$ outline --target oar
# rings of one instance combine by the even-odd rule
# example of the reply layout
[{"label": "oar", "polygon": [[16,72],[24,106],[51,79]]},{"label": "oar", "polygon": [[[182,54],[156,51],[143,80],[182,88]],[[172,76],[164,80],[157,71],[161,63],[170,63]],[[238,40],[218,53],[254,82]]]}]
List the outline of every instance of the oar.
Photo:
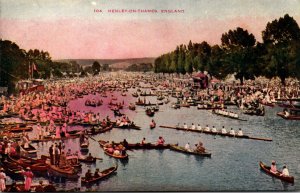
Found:
[{"label": "oar", "polygon": [[88,137],[97,142],[99,142],[93,138],[92,137],[88,135]]},{"label": "oar", "polygon": [[268,141],[272,141],[272,139],[268,138],[262,138],[254,137],[250,137],[247,139],[259,140]]},{"label": "oar", "polygon": [[99,160],[103,160],[103,158],[99,158],[95,157],[95,159]]}]

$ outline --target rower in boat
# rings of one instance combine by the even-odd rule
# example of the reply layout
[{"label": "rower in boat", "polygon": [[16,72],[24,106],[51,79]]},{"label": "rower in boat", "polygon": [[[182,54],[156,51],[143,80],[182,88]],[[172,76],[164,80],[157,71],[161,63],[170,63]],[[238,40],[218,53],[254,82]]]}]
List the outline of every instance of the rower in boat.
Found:
[{"label": "rower in boat", "polygon": [[204,130],[204,131],[209,132],[210,132],[210,129],[208,125],[207,124]]},{"label": "rower in boat", "polygon": [[202,130],[202,126],[201,128],[200,124],[197,125],[197,130],[201,131]]},{"label": "rower in boat", "polygon": [[237,136],[243,136],[243,133],[240,127],[238,133],[237,131]]},{"label": "rower in boat", "polygon": [[214,133],[217,133],[217,129],[213,126],[211,131]]},{"label": "rower in boat", "polygon": [[186,123],[184,123],[183,127],[184,129],[188,129],[188,127]]},{"label": "rower in boat", "polygon": [[195,130],[195,126],[193,122],[190,129]]},{"label": "rower in boat", "polygon": [[90,169],[89,168],[85,175],[85,179],[88,181],[92,179],[92,174]]},{"label": "rower in boat", "polygon": [[229,133],[231,135],[235,135],[235,132],[232,127]]},{"label": "rower in boat", "polygon": [[271,172],[275,174],[277,174],[278,173],[276,165],[276,163],[273,159],[271,166],[270,171]]},{"label": "rower in boat", "polygon": [[142,145],[146,144],[146,139],[145,136],[141,142]]},{"label": "rower in boat", "polygon": [[282,173],[280,175],[285,177],[289,176],[289,172],[285,164],[283,167]]},{"label": "rower in boat", "polygon": [[222,134],[226,134],[227,132],[225,128],[224,127],[223,125],[221,131]]},{"label": "rower in boat", "polygon": [[126,148],[128,148],[128,143],[126,139],[124,139],[122,143],[122,145]]},{"label": "rower in boat", "polygon": [[99,169],[98,167],[95,171],[94,176],[92,177],[97,178],[102,176],[102,174]]},{"label": "rower in boat", "polygon": [[189,143],[188,142],[185,146],[185,150],[190,151],[188,152],[192,152],[192,150]]},{"label": "rower in boat", "polygon": [[194,151],[200,153],[204,153],[205,151],[205,147],[204,149],[203,144],[200,140],[198,144],[195,144],[196,148]]},{"label": "rower in boat", "polygon": [[156,124],[154,120],[152,119],[151,123],[150,124],[150,128],[155,128],[156,126]]},{"label": "rower in boat", "polygon": [[163,138],[164,137],[159,136],[159,138],[157,142],[157,145],[163,145],[165,141]]}]

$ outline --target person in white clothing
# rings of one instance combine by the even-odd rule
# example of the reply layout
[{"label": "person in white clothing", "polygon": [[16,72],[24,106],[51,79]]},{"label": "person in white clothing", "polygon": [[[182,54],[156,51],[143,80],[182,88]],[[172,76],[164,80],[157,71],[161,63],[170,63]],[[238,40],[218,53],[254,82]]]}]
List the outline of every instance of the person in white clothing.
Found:
[{"label": "person in white clothing", "polygon": [[238,136],[243,136],[243,133],[240,127],[239,130],[237,133]]},{"label": "person in white clothing", "polygon": [[209,126],[207,125],[204,130],[209,132],[210,130]]},{"label": "person in white clothing", "polygon": [[201,132],[202,128],[200,125],[200,124],[197,125],[197,130],[200,130]]},{"label": "person in white clothing", "polygon": [[221,131],[222,134],[226,134],[227,132],[225,128],[224,127],[223,125]]},{"label": "person in white clothing", "polygon": [[235,135],[235,132],[232,127],[229,134],[231,135]]},{"label": "person in white clothing", "polygon": [[4,192],[6,188],[6,173],[5,175],[4,170],[2,167],[0,170],[0,192]]},{"label": "person in white clothing", "polygon": [[192,123],[191,128],[193,130],[195,130],[195,126],[194,123]]},{"label": "person in white clothing", "polygon": [[217,132],[216,128],[213,126],[211,131],[215,133]]},{"label": "person in white clothing", "polygon": [[186,123],[184,123],[183,127],[184,129],[188,129],[188,127]]},{"label": "person in white clothing", "polygon": [[189,143],[188,142],[185,146],[185,149],[190,152],[192,151]]},{"label": "person in white clothing", "polygon": [[281,176],[289,176],[289,172],[285,164],[283,167],[283,168]]}]

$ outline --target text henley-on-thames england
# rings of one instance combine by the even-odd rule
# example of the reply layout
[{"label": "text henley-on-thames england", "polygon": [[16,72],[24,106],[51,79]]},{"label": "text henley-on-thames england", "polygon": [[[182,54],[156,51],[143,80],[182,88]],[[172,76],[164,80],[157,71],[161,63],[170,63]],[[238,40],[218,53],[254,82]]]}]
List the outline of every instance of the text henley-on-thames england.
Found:
[{"label": "text henley-on-thames england", "polygon": [[[108,9],[107,12],[110,13],[184,13],[184,10],[182,9],[159,9],[161,10],[153,9]],[[96,9],[94,9],[94,12],[101,12]]]}]

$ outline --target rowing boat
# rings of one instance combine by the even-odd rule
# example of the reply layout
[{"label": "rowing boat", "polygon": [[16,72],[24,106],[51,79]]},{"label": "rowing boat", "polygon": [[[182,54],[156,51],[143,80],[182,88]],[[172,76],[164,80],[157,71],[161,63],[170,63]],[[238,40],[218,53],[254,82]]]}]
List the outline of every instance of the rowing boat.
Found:
[{"label": "rowing boat", "polygon": [[205,152],[203,152],[199,153],[201,152],[188,151],[183,147],[176,145],[170,145],[170,150],[172,150],[188,154],[196,155],[200,156],[211,157],[211,153]]},{"label": "rowing boat", "polygon": [[109,156],[113,157],[117,159],[128,159],[128,155],[127,153],[124,155],[115,155],[112,153],[108,152],[108,151],[104,146],[107,142],[103,140],[99,140],[98,142],[101,148],[102,147],[104,149],[104,153]]},{"label": "rowing boat", "polygon": [[53,141],[65,140],[78,138],[79,136],[80,135],[76,136],[78,135],[75,135],[71,136],[62,138],[58,138],[46,137],[42,139],[36,139],[38,138],[32,139],[31,138],[31,142],[34,143],[44,142]]},{"label": "rowing boat", "polygon": [[129,129],[142,130],[140,129],[141,127],[135,125],[129,124],[131,125],[125,125],[119,126],[115,125],[113,126],[114,128]]},{"label": "rowing boat", "polygon": [[49,172],[57,176],[68,178],[76,179],[80,177],[79,176],[76,171],[74,167],[70,167],[60,168],[54,165],[48,164],[49,168]]},{"label": "rowing boat", "polygon": [[30,167],[33,172],[46,172],[48,169],[48,167],[43,160],[37,160],[22,156],[20,157],[13,157],[9,155],[8,158],[8,160],[21,166],[25,168],[28,167]]},{"label": "rowing boat", "polygon": [[10,128],[6,130],[13,133],[15,133],[26,132],[31,131],[34,129],[31,127],[13,127],[15,128]]},{"label": "rowing boat", "polygon": [[219,112],[215,110],[212,110],[212,113],[218,115],[229,118],[242,121],[246,121],[248,120],[241,119],[237,116],[232,116],[228,114],[229,115],[222,114]]},{"label": "rowing boat", "polygon": [[78,158],[78,161],[86,163],[95,163],[97,159],[98,158],[93,157],[92,159],[82,158]]},{"label": "rowing boat", "polygon": [[112,130],[113,126],[114,125],[109,125],[111,126],[108,126],[104,128],[96,128],[95,127],[94,132],[92,128],[88,130],[86,131],[88,131],[88,135],[94,135],[106,132]]},{"label": "rowing boat", "polygon": [[177,130],[188,131],[202,133],[207,134],[223,136],[239,138],[246,139],[259,140],[268,141],[272,141],[272,139],[268,138],[251,137],[246,135],[231,135],[228,131],[227,133],[217,132],[208,131],[202,130],[192,129],[188,129],[179,127],[165,126],[159,126],[162,128],[175,129]]},{"label": "rowing boat", "polygon": [[37,152],[36,148],[30,144],[28,144],[28,148],[27,146],[26,148],[24,144],[20,146],[22,151],[23,151],[28,154],[36,154]]},{"label": "rowing boat", "polygon": [[95,178],[93,177],[92,179],[88,180],[85,179],[85,177],[81,177],[81,180],[82,184],[88,185],[86,184],[88,184],[97,182],[109,176],[115,172],[117,170],[118,166],[113,166],[115,167],[111,167],[100,172],[101,174],[101,176]]},{"label": "rowing boat", "polygon": [[89,145],[89,142],[87,141],[88,142],[84,142],[80,144],[80,151],[84,151],[85,152],[89,151],[89,147],[88,149]]},{"label": "rowing boat", "polygon": [[292,176],[281,176],[282,173],[279,171],[276,172],[278,173],[273,173],[270,171],[270,167],[265,165],[264,163],[260,161],[260,163],[259,164],[261,169],[268,174],[272,176],[282,180],[290,183],[294,183],[294,177]]}]

